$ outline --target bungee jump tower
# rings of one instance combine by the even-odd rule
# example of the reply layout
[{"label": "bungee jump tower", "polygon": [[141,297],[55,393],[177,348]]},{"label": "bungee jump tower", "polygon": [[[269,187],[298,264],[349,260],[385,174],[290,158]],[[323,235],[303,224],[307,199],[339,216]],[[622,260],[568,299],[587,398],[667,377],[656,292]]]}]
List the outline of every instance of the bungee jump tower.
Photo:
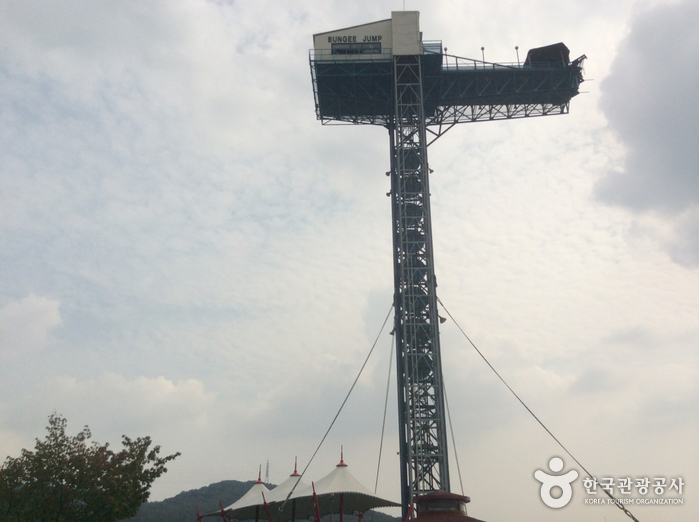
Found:
[{"label": "bungee jump tower", "polygon": [[457,499],[464,517],[467,497],[443,494],[450,491],[447,443],[447,432],[440,353],[439,330],[430,207],[428,146],[455,125],[461,123],[567,114],[570,100],[577,95],[582,81],[584,55],[570,62],[568,47],[561,43],[530,50],[522,63],[500,64],[445,55],[441,41],[423,41],[417,11],[397,11],[388,19],[314,35],[314,47],[309,55],[317,118],[323,123],[367,124],[384,126],[389,132],[394,280],[394,328],[396,345],[401,477],[401,499],[404,521],[411,513],[410,506],[417,501],[421,519],[430,513],[429,498],[434,499],[433,511],[449,499]]}]

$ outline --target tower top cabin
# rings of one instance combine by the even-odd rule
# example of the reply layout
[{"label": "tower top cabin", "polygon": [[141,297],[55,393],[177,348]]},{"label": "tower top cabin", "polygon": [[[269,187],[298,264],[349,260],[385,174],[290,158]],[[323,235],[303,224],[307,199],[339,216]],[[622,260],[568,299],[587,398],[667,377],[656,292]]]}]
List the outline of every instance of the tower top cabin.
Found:
[{"label": "tower top cabin", "polygon": [[364,55],[418,55],[423,53],[422,36],[419,27],[419,11],[394,11],[389,19],[316,34],[314,36],[314,49],[316,56],[321,55],[336,59],[343,55],[351,55],[353,60]]}]

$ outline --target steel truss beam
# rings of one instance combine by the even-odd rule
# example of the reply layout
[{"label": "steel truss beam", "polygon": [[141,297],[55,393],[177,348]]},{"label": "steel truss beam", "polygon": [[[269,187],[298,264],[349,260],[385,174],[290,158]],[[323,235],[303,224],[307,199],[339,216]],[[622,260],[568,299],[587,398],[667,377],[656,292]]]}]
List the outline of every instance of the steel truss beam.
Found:
[{"label": "steel truss beam", "polygon": [[437,309],[429,195],[429,170],[427,158],[426,128],[423,107],[421,61],[419,56],[395,56],[394,60],[395,118],[390,128],[392,165],[391,172],[392,217],[393,221],[395,331],[397,350],[400,446],[403,517],[407,517],[407,510],[414,495],[439,490],[450,491],[449,480],[445,414],[441,368]]},{"label": "steel truss beam", "polygon": [[543,116],[569,114],[569,102],[558,104],[509,104],[498,105],[494,104],[462,106],[449,106],[439,109],[434,116],[427,120],[427,131],[432,137],[427,144],[429,145],[458,123],[463,123],[525,118]]}]

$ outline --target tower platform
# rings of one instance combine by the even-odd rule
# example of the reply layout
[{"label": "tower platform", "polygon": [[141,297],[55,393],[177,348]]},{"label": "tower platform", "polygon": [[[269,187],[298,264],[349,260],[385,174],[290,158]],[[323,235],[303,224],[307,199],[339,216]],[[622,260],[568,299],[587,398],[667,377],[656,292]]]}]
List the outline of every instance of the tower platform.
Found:
[{"label": "tower platform", "polygon": [[[397,55],[411,54],[420,56],[425,124],[429,126],[478,121],[567,113],[570,100],[577,95],[583,79],[582,67],[585,56],[570,62],[568,48],[562,43],[530,50],[524,63],[493,63],[444,54],[441,41],[422,41],[417,25],[399,25],[394,19],[314,35],[314,49],[309,53],[317,118],[323,122],[388,125],[395,112],[393,58]],[[406,49],[402,42],[407,39],[411,47]]]}]

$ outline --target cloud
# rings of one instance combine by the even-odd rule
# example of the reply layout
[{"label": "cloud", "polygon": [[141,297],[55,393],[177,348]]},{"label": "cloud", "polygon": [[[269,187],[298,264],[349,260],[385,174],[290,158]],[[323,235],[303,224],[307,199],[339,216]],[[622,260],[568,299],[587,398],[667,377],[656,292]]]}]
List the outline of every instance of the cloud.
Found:
[{"label": "cloud", "polygon": [[[696,145],[696,137],[699,133],[699,101],[696,86],[699,81],[699,70],[696,66],[696,50],[699,46],[699,34],[696,30],[699,19],[699,3],[692,1],[659,5],[637,15],[632,24],[630,34],[622,43],[609,75],[602,83],[601,107],[627,152],[622,171],[608,172],[597,184],[595,194],[603,202],[624,207],[643,219],[644,227],[658,235],[656,239],[670,254],[675,262],[688,266],[699,266],[699,235],[695,233],[699,227],[699,149]],[[662,233],[657,221],[669,223],[669,230]]]},{"label": "cloud", "polygon": [[[4,336],[24,337],[25,352],[0,367],[0,449],[14,455],[41,434],[51,410],[65,414],[72,430],[88,423],[97,440],[118,444],[120,435],[148,435],[167,452],[184,453],[155,485],[154,499],[219,480],[256,478],[258,465],[270,459],[272,481],[286,479],[296,454],[304,466],[338,409],[387,313],[393,290],[387,136],[385,128],[323,126],[315,119],[308,56],[312,33],[388,17],[392,6],[378,2],[231,2],[74,0],[37,7],[32,2],[0,1],[0,306]],[[592,82],[590,93],[574,98],[570,116],[455,128],[430,148],[436,266],[441,300],[511,385],[566,442],[598,454],[606,472],[670,473],[667,448],[679,472],[699,468],[679,452],[695,446],[697,274],[674,264],[651,243],[661,244],[687,266],[696,254],[696,205],[688,193],[647,204],[625,202],[634,213],[589,202],[592,174],[618,162],[621,146],[608,136]],[[531,475],[558,449],[466,343],[450,319],[440,330],[450,407],[476,510],[486,520],[518,518],[548,520]],[[484,44],[487,59],[515,60],[515,51],[564,40],[575,57],[586,52],[589,78],[604,78],[624,33],[632,0],[557,3],[546,1],[463,4],[412,0],[405,7],[419,10],[426,39],[442,38],[451,52],[478,57]],[[372,485],[391,343],[387,330],[308,475],[317,479],[336,463],[341,443],[355,475]],[[631,75],[624,72],[645,44],[627,41],[603,94],[610,103],[607,119],[629,152],[624,175],[640,177],[639,152],[659,154],[676,143],[663,134],[654,139],[660,152],[631,139],[680,111],[659,112],[654,64],[677,67],[667,60],[638,64]],[[384,457],[388,487],[397,490],[395,368],[390,386]],[[500,503],[505,478],[518,497],[512,503]],[[626,100],[622,79],[642,102]]]},{"label": "cloud", "polygon": [[14,357],[44,347],[46,343],[49,331],[62,323],[59,310],[60,302],[31,294],[19,302],[11,302],[0,309],[0,355]]},{"label": "cloud", "polygon": [[[94,426],[107,431],[121,431],[129,435],[135,430],[142,430],[149,434],[154,432],[163,433],[178,427],[184,422],[197,426],[206,425],[208,421],[209,409],[215,401],[215,394],[207,390],[204,384],[194,379],[187,379],[175,382],[162,376],[152,377],[140,376],[129,380],[120,374],[106,373],[92,378],[83,380],[67,375],[57,377],[49,381],[42,386],[44,392],[51,397],[56,410],[62,413],[68,418],[101,419],[102,426]],[[99,412],[107,410],[111,413],[107,418],[101,416]]]},{"label": "cloud", "polygon": [[[182,439],[185,426],[196,432],[203,430],[209,425],[217,395],[196,379],[171,380],[163,376],[153,377],[140,376],[130,379],[116,373],[100,373],[84,379],[65,374],[39,380],[35,384],[34,393],[16,397],[14,402],[0,403],[0,412],[15,419],[23,419],[20,423],[15,422],[8,432],[14,435],[15,441],[24,439],[25,447],[33,437],[40,435],[40,425],[53,410],[66,417],[74,430],[83,425],[89,425],[96,440],[104,442],[117,443],[123,433],[131,437],[150,435],[157,443],[168,442],[168,446],[184,446]],[[8,443],[0,448],[10,453],[19,451]]]}]

